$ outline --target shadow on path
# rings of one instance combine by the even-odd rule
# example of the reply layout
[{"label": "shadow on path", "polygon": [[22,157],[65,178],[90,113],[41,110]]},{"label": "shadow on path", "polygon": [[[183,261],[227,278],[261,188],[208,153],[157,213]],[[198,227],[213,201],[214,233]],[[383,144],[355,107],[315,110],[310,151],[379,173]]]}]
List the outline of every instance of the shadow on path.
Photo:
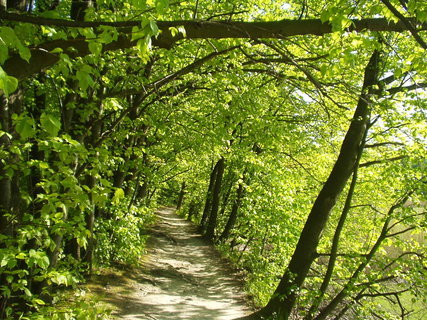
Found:
[{"label": "shadow on path", "polygon": [[224,262],[214,248],[202,240],[194,225],[177,216],[172,208],[163,208],[158,213],[159,221],[150,232],[150,238],[147,243],[148,255],[144,258],[143,269],[128,270],[125,276],[116,276],[109,285],[114,286],[110,296],[106,287],[103,300],[118,307],[113,314],[119,319],[131,319],[172,320],[184,319],[207,320],[229,320],[248,314],[251,310],[242,289],[242,284]]}]

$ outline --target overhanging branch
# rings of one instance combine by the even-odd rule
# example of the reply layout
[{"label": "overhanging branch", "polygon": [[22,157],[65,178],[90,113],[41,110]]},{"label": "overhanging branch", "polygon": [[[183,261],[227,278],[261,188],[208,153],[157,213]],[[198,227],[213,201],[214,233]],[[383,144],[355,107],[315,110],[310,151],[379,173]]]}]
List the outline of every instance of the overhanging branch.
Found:
[{"label": "overhanging branch", "polygon": [[[319,19],[307,19],[303,20],[288,20],[260,22],[214,21],[197,21],[189,20],[167,21],[157,21],[160,32],[157,38],[152,39],[153,45],[164,48],[169,48],[185,36],[181,33],[172,35],[170,27],[183,27],[186,33],[185,39],[214,39],[237,38],[253,39],[266,38],[284,38],[301,35],[312,35],[321,36],[332,32],[332,27],[329,23],[323,22]],[[5,63],[4,70],[10,75],[22,80],[51,66],[59,60],[59,55],[50,52],[56,48],[61,48],[66,53],[74,57],[89,55],[88,43],[85,38],[49,41],[31,49],[32,56],[29,63],[20,58],[19,55],[13,55]],[[56,19],[52,19],[6,12],[0,12],[0,18],[4,21],[22,22],[31,24],[64,27],[91,27],[110,26],[119,28],[120,35],[118,39],[104,46],[103,51],[109,51],[129,48],[135,45],[136,41],[130,41],[130,34],[133,26],[140,26],[141,21],[123,21],[119,22],[97,21],[75,21]],[[371,19],[354,19],[346,30],[359,32],[368,31],[382,31],[401,32],[409,29],[402,21],[390,22],[383,18],[373,18]],[[423,23],[420,28],[427,31],[427,23]],[[413,23],[417,22],[414,17],[405,19]],[[75,48],[70,51],[70,47]]]}]

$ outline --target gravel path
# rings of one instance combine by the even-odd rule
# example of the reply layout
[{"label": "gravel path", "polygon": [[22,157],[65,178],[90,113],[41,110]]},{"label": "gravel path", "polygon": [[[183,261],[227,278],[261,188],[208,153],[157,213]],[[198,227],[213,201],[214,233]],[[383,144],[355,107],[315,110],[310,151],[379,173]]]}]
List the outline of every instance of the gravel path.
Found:
[{"label": "gravel path", "polygon": [[165,208],[158,211],[159,221],[151,231],[148,243],[148,254],[144,259],[143,268],[132,275],[132,282],[123,283],[123,288],[116,289],[122,280],[116,278],[114,292],[116,296],[110,296],[110,302],[119,307],[113,314],[119,319],[129,319],[172,320],[184,319],[203,320],[229,320],[249,314],[251,310],[242,289],[241,283],[215,250],[204,242],[196,231],[196,227],[192,224],[177,216],[173,209]]}]

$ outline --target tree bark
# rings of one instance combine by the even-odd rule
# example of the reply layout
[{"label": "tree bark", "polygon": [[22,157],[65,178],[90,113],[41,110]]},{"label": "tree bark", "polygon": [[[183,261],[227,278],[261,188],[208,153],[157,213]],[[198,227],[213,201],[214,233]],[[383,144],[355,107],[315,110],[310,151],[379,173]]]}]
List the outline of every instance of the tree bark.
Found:
[{"label": "tree bark", "polygon": [[[321,36],[332,32],[332,27],[328,22],[323,22],[319,19],[307,19],[303,20],[287,20],[262,22],[212,21],[194,21],[190,20],[180,21],[156,21],[161,32],[157,37],[153,37],[152,41],[153,45],[165,48],[171,48],[177,41],[185,39],[214,39],[237,38],[251,39],[264,38],[285,38],[300,35],[314,35]],[[59,61],[59,54],[50,53],[53,49],[59,48],[72,57],[84,56],[90,53],[87,42],[85,38],[74,38],[76,39],[57,40],[49,41],[31,49],[31,58],[29,63],[22,59],[16,54],[11,56],[5,63],[3,69],[10,75],[22,80],[41,71],[53,65]],[[24,22],[39,25],[45,25],[65,27],[95,27],[103,25],[108,25],[118,27],[120,34],[117,40],[104,45],[103,51],[126,49],[136,45],[136,41],[131,41],[130,35],[133,26],[140,26],[140,21],[110,22],[92,21],[92,22],[51,19],[5,12],[0,10],[0,19],[9,21]],[[370,19],[354,19],[346,31],[352,32],[379,31],[402,32],[408,29],[403,22],[391,22],[384,18],[372,18]],[[173,36],[169,28],[180,26],[185,27],[186,35],[179,33]],[[420,25],[420,30],[427,30],[427,23]],[[413,18],[408,18],[407,21],[418,22]]]},{"label": "tree bark", "polygon": [[[5,164],[13,164],[19,161],[13,154],[8,154],[4,162],[0,161],[0,234],[8,235],[12,235],[13,229],[12,219],[7,218],[7,215],[12,213],[16,216],[17,212],[11,212],[15,209],[18,209],[17,201],[21,201],[19,194],[15,194],[19,183],[17,179],[18,172],[14,171],[12,176],[8,175]],[[9,151],[13,137],[16,133],[12,124],[12,114],[18,114],[22,111],[23,97],[23,92],[21,88],[18,88],[18,90],[10,96],[8,100],[3,96],[0,97],[0,129],[6,133],[0,136],[0,148]]]},{"label": "tree bark", "polygon": [[219,162],[219,160],[215,165],[210,175],[210,179],[206,197],[204,209],[201,220],[200,225],[203,232],[206,228],[206,224],[208,220],[209,214],[211,210],[212,200],[213,191],[215,183],[215,179],[216,179]]},{"label": "tree bark", "polygon": [[177,204],[177,210],[179,210],[181,208],[184,198],[186,191],[186,185],[185,181],[183,182],[182,183],[181,188],[178,199]]},{"label": "tree bark", "polygon": [[234,200],[232,209],[229,217],[222,233],[219,239],[219,241],[226,241],[228,238],[231,231],[232,230],[237,219],[237,215],[241,205],[244,193],[244,190],[243,183],[240,183],[237,190],[236,194],[236,198]]},{"label": "tree bark", "polygon": [[[0,234],[5,235],[11,235],[10,224],[6,215],[10,213],[11,195],[11,178],[7,174],[5,167],[2,161],[0,163]],[[9,132],[10,127],[9,122],[9,113],[8,102],[3,95],[0,99],[0,123],[1,127],[4,132]],[[10,144],[10,139],[5,133],[0,138],[0,148],[4,150],[9,150]]]},{"label": "tree bark", "polygon": [[225,160],[222,156],[218,162],[218,166],[217,173],[215,180],[215,185],[213,190],[211,211],[209,216],[209,220],[207,226],[206,232],[204,236],[209,241],[214,239],[214,234],[217,222],[218,211],[219,207],[220,199],[221,188],[223,175],[224,174]]},{"label": "tree bark", "polygon": [[324,229],[330,213],[353,171],[356,164],[361,144],[368,126],[370,110],[369,103],[370,90],[378,81],[379,63],[380,53],[376,50],[372,55],[365,70],[363,86],[352,121],[342,144],[338,158],[328,178],[318,196],[313,206],[302,231],[300,237],[289,264],[279,284],[267,305],[259,311],[249,316],[239,319],[262,319],[262,317],[275,315],[277,320],[284,320],[288,318],[294,306],[298,292],[307,276],[310,267],[315,258],[317,248],[321,234]]},{"label": "tree bark", "polygon": [[315,298],[313,303],[304,319],[305,320],[311,320],[316,310],[318,310],[320,304],[323,298],[326,293],[328,287],[331,280],[337,257],[340,237],[346,220],[349,212],[350,212],[353,197],[358,178],[358,172],[360,160],[362,156],[365,145],[368,129],[366,129],[362,140],[360,149],[358,153],[352,178],[343,209],[340,218],[336,227],[332,242],[331,247],[330,255],[326,271],[321,285],[319,289],[319,294]]}]

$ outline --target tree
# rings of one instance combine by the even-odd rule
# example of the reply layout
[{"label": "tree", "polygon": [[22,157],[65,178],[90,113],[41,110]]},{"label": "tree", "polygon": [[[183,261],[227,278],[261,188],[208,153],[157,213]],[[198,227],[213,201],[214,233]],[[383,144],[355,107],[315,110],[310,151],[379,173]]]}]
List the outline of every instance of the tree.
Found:
[{"label": "tree", "polygon": [[[1,151],[0,176],[0,249],[1,317],[17,316],[40,309],[46,292],[53,286],[74,284],[81,266],[116,261],[134,262],[143,249],[140,230],[150,219],[150,210],[160,201],[172,202],[185,180],[188,201],[179,201],[184,206],[206,203],[201,222],[211,240],[219,230],[224,230],[222,247],[249,272],[250,288],[266,306],[249,319],[276,314],[281,320],[289,317],[319,319],[382,312],[364,301],[387,298],[400,304],[401,295],[417,296],[425,287],[423,263],[425,249],[412,240],[412,231],[424,229],[422,202],[425,198],[425,69],[425,7],[420,2],[360,1],[356,4],[349,1],[227,1],[183,4],[160,1],[96,2],[96,11],[90,1],[1,1],[0,19],[5,23],[0,28]],[[237,193],[231,201],[220,201],[220,194],[229,194],[224,185]],[[403,280],[409,285],[400,291],[394,290],[394,282]],[[227,162],[227,184],[221,183],[223,162]],[[402,306],[399,314],[406,315],[409,311]],[[217,171],[207,172],[218,161]],[[338,197],[347,190],[347,199]]]}]

